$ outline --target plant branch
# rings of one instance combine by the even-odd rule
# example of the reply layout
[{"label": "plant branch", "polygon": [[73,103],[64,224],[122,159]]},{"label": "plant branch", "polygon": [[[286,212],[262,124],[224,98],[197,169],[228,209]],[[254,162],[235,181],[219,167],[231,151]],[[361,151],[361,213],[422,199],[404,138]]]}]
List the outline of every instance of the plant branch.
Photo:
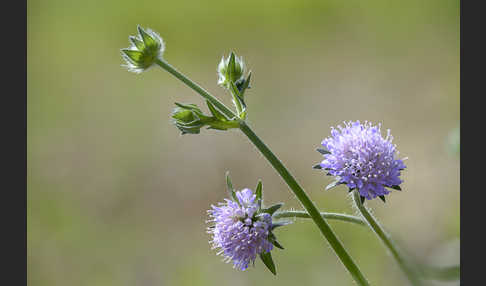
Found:
[{"label": "plant branch", "polygon": [[378,237],[383,243],[393,257],[397,262],[402,270],[406,275],[408,279],[413,285],[417,286],[422,285],[421,279],[419,277],[419,271],[415,268],[406,260],[404,255],[400,252],[398,246],[394,243],[389,235],[388,235],[369,211],[361,202],[360,193],[355,189],[352,194],[353,200],[357,208],[369,226],[372,230]]},{"label": "plant branch", "polygon": [[[336,220],[353,223],[361,225],[367,225],[365,221],[359,217],[354,216],[345,214],[337,213],[320,212],[321,216],[327,219]],[[281,211],[274,214],[272,217],[276,219],[281,218],[311,218],[311,217],[307,212],[303,211]]]}]

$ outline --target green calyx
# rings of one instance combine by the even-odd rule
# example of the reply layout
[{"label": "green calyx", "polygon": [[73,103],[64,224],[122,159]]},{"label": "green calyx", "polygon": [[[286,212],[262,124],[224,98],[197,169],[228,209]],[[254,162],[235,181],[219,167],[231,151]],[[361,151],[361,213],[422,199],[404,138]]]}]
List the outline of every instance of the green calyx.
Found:
[{"label": "green calyx", "polygon": [[176,107],[173,112],[172,115],[173,122],[178,129],[184,134],[199,134],[202,127],[207,126],[208,129],[225,130],[239,127],[239,122],[236,120],[230,120],[218,110],[207,100],[208,107],[212,114],[212,116],[205,115],[196,104],[187,104],[175,103]]},{"label": "green calyx", "polygon": [[249,87],[251,76],[251,70],[245,80],[245,65],[241,57],[237,57],[234,52],[231,52],[229,56],[226,59],[223,57],[218,67],[218,84],[227,89],[231,93],[234,105],[236,109],[238,117],[243,120],[247,117],[246,105],[244,101],[244,93]]},{"label": "green calyx", "polygon": [[218,74],[219,78],[218,80],[218,84],[228,89],[230,88],[231,82],[237,85],[241,85],[244,81],[245,65],[241,57],[237,57],[232,51],[226,59],[223,57],[220,62],[218,66]]},{"label": "green calyx", "polygon": [[142,27],[138,26],[138,35],[129,37],[131,45],[129,48],[123,49],[121,50],[122,56],[126,63],[127,70],[137,73],[139,73],[147,69],[155,63],[157,59],[161,58],[165,49],[165,45],[161,37],[153,31],[149,29],[144,30]]}]

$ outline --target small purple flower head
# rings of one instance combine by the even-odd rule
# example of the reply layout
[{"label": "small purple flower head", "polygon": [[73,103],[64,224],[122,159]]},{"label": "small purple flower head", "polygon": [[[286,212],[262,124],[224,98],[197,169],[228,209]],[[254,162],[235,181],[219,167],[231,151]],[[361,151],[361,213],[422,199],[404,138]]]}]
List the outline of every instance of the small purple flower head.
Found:
[{"label": "small purple flower head", "polygon": [[396,149],[396,145],[392,144],[393,137],[388,129],[386,138],[382,137],[380,128],[381,124],[374,126],[369,122],[362,124],[358,121],[354,122],[345,122],[345,127],[332,128],[331,133],[332,136],[324,139],[321,144],[327,150],[317,150],[324,154],[324,160],[317,167],[328,171],[328,175],[337,176],[337,180],[335,184],[346,184],[350,190],[358,189],[361,197],[370,200],[379,196],[384,201],[384,195],[391,193],[385,187],[401,190],[399,186],[403,181],[399,178],[400,172],[406,167],[401,159],[395,158],[399,153]]},{"label": "small purple flower head", "polygon": [[237,202],[225,198],[225,203],[220,203],[216,206],[212,205],[212,209],[208,210],[210,218],[208,222],[215,223],[207,229],[212,236],[211,243],[214,249],[219,249],[218,255],[223,255],[226,262],[232,261],[235,268],[246,270],[250,262],[254,263],[257,255],[269,252],[273,249],[273,245],[269,240],[269,235],[272,229],[272,218],[271,214],[263,212],[259,212],[259,205],[255,195],[252,190],[246,188],[235,193]]}]

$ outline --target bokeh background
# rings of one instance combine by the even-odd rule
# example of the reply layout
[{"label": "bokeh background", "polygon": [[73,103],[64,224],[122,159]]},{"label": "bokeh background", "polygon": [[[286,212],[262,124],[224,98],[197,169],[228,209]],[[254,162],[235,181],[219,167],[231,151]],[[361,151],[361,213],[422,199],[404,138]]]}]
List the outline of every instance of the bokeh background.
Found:
[{"label": "bokeh background", "polygon": [[[272,276],[260,261],[245,272],[234,270],[210,249],[205,221],[207,208],[226,197],[224,174],[229,169],[236,188],[255,187],[258,179],[263,179],[266,202],[285,202],[286,208],[300,209],[299,204],[280,177],[244,136],[236,130],[225,132],[204,130],[198,135],[181,135],[169,120],[174,101],[203,105],[200,97],[166,72],[155,68],[138,76],[123,69],[119,49],[128,46],[128,36],[136,34],[136,24],[157,30],[166,42],[165,59],[229,105],[231,100],[217,84],[216,68],[222,56],[233,50],[244,58],[253,73],[252,89],[247,92],[250,124],[292,172],[318,206],[327,211],[354,213],[344,187],[325,192],[324,187],[333,180],[310,168],[322,158],[315,150],[333,127],[345,120],[369,120],[391,129],[401,156],[408,158],[401,192],[391,193],[386,204],[378,200],[369,202],[377,217],[405,251],[419,263],[451,265],[459,261],[459,68],[459,1],[446,0],[370,1],[305,0],[191,1],[94,1],[28,0],[28,285],[117,285],[355,285],[311,221],[300,220],[276,233],[286,249],[272,252],[279,276]],[[362,227],[330,221],[336,232],[373,285],[407,285],[400,270],[371,232]],[[432,285],[459,285],[455,282]]]}]

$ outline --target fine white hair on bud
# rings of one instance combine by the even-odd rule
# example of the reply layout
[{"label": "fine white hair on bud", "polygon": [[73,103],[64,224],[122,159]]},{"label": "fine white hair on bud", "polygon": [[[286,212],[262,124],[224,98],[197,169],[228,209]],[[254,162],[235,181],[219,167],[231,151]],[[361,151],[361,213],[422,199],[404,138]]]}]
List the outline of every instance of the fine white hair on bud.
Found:
[{"label": "fine white hair on bud", "polygon": [[242,82],[244,81],[245,66],[244,62],[242,58],[237,56],[232,52],[227,58],[223,56],[219,64],[217,69],[218,75],[218,84],[229,89],[230,81],[234,83],[238,86]]},{"label": "fine white hair on bud", "polygon": [[129,36],[129,40],[131,44],[130,47],[121,50],[122,56],[126,63],[125,67],[132,72],[139,73],[151,67],[156,61],[161,59],[165,50],[165,43],[159,34],[148,28],[144,29],[140,26],[137,26],[138,31],[138,35],[134,36]]}]

